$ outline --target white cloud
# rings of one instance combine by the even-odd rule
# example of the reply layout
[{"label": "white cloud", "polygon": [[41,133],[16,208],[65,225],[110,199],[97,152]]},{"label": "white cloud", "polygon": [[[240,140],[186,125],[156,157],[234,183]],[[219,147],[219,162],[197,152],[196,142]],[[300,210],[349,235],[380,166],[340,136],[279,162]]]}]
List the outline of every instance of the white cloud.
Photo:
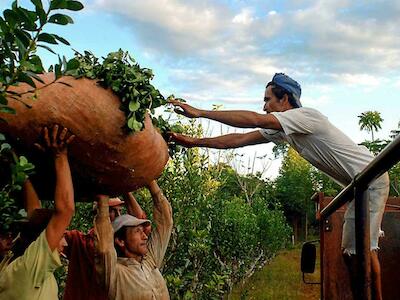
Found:
[{"label": "white cloud", "polygon": [[[389,1],[367,3],[360,5],[348,0],[323,1],[301,0],[292,0],[288,6],[291,10],[266,4],[261,1],[252,1],[253,7],[246,3],[236,2],[235,7],[224,1],[149,0],[145,1],[105,0],[95,0],[95,6],[99,9],[116,15],[123,26],[129,26],[142,47],[142,51],[161,58],[171,74],[171,84],[189,88],[195,93],[212,85],[216,89],[240,90],[257,85],[263,85],[276,71],[284,71],[303,83],[315,82],[322,84],[333,81],[368,87],[380,85],[388,72],[395,75],[400,65],[400,28],[397,24],[396,13],[400,13],[400,6]],[[176,76],[177,66],[187,66]],[[193,67],[202,71],[190,71]]]},{"label": "white cloud", "polygon": [[324,106],[331,103],[332,101],[330,97],[328,96],[323,96],[325,95],[314,98],[306,97],[305,97],[301,99],[303,106],[314,107],[319,107]]},{"label": "white cloud", "polygon": [[381,81],[372,75],[364,74],[339,74],[341,75],[337,75],[333,76],[336,77],[338,81],[341,81],[348,85],[360,85],[372,87],[375,87],[380,85]]},{"label": "white cloud", "polygon": [[235,15],[231,22],[239,24],[247,25],[251,24],[254,20],[253,16],[251,15],[253,14],[251,10],[247,8],[244,8],[239,14]]}]

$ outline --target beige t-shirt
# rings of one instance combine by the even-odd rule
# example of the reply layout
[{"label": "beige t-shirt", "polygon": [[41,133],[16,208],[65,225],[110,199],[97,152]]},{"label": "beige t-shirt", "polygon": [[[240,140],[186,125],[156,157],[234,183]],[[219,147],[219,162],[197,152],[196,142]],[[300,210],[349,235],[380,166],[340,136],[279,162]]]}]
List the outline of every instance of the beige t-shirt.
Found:
[{"label": "beige t-shirt", "polygon": [[0,299],[15,300],[52,300],[58,299],[58,287],[55,278],[53,274],[56,269],[61,266],[60,258],[57,249],[52,252],[49,247],[46,236],[45,229],[36,240],[29,245],[24,254],[13,261],[0,273]]},{"label": "beige t-shirt", "polygon": [[[155,229],[153,228],[148,244],[149,251],[140,263],[134,259],[117,257],[116,251],[114,247],[113,230],[108,215],[108,209],[99,212],[95,222],[95,242],[97,255],[96,260],[96,270],[100,278],[101,284],[105,286],[110,299],[121,300],[131,300],[170,299],[166,283],[159,270],[163,261],[170,237],[172,229],[172,215],[170,205],[161,192],[158,196],[159,207],[155,207],[154,217]],[[105,208],[99,206],[100,211]]]}]

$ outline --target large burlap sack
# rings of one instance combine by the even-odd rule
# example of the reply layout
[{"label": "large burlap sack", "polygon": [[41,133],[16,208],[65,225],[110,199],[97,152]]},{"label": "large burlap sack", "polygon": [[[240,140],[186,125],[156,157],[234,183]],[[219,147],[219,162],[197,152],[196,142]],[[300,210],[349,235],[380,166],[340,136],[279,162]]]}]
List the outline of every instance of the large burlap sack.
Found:
[{"label": "large burlap sack", "polygon": [[[0,114],[9,123],[0,125],[0,131],[6,133],[20,148],[21,154],[27,155],[37,166],[36,174],[33,178],[35,185],[42,191],[52,191],[54,182],[54,172],[49,162],[51,158],[37,152],[32,145],[39,140],[43,126],[52,126],[56,124],[67,127],[76,137],[69,147],[69,156],[74,179],[75,188],[79,196],[85,196],[95,193],[104,193],[112,195],[116,195],[137,189],[160,175],[168,159],[168,148],[162,137],[153,126],[150,118],[146,116],[145,127],[143,131],[132,134],[125,129],[125,115],[119,108],[121,103],[118,97],[111,91],[99,86],[96,81],[84,78],[62,77],[56,83],[47,84],[54,80],[54,74],[50,73],[40,76],[46,84],[37,83],[37,100],[32,99],[32,93],[26,93],[20,99],[33,107],[29,109],[15,100],[9,99],[9,105],[17,110],[17,115]],[[25,84],[10,89],[16,92],[23,93],[33,88]],[[58,82],[68,83],[69,87]]]}]

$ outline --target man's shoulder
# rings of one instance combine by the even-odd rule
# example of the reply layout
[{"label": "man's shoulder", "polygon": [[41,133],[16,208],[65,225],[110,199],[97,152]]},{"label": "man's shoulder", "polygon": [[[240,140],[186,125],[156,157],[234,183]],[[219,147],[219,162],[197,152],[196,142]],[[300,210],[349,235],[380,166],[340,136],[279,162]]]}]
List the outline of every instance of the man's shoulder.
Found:
[{"label": "man's shoulder", "polygon": [[318,110],[314,108],[308,107],[301,107],[299,108],[293,108],[280,113],[278,113],[278,115],[285,116],[288,118],[293,119],[301,118],[312,119],[316,119],[323,120],[321,119],[326,119],[328,118],[324,115]]},{"label": "man's shoulder", "polygon": [[300,107],[298,108],[294,108],[284,111],[287,112],[291,113],[295,113],[316,114],[321,114],[322,116],[322,113],[318,110],[314,108],[308,107]]}]

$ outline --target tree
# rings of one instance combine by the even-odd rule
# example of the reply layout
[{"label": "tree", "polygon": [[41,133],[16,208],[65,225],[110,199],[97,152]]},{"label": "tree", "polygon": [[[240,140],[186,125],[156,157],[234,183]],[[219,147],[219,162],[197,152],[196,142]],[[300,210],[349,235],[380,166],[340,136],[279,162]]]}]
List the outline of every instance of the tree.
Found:
[{"label": "tree", "polygon": [[365,129],[367,132],[371,132],[372,143],[375,139],[374,138],[374,131],[378,131],[378,129],[381,129],[381,123],[383,120],[379,112],[377,111],[367,111],[362,113],[362,114],[358,116],[359,120],[360,129],[363,130]]},{"label": "tree", "polygon": [[[299,223],[302,223],[306,228],[307,218],[314,215],[313,203],[309,200],[314,192],[313,176],[312,175],[313,167],[296,152],[293,148],[290,147],[283,160],[279,175],[275,183],[275,196],[282,205],[286,215],[292,222],[295,233],[301,233],[301,230],[296,230]],[[303,226],[299,225],[301,229]]]}]

